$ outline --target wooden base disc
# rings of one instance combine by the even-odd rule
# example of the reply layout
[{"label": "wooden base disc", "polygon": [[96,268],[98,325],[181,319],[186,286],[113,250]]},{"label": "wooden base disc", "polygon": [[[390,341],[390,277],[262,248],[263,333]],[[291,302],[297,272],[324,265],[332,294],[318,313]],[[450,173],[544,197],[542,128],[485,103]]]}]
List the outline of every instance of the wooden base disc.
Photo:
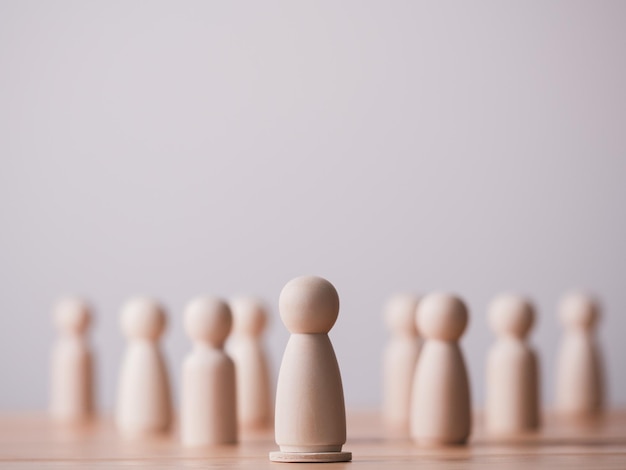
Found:
[{"label": "wooden base disc", "polygon": [[315,462],[321,463],[326,462],[346,462],[352,460],[352,452],[313,452],[309,453],[289,452],[284,452],[276,451],[274,452],[270,452],[269,457],[271,461],[278,462],[289,462],[294,463],[299,462],[303,463],[310,462],[308,463]]}]

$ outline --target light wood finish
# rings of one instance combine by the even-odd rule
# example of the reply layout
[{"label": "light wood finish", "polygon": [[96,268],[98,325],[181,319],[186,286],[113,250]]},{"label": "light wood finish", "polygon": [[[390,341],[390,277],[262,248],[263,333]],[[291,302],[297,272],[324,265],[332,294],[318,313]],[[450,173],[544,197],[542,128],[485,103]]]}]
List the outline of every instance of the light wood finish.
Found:
[{"label": "light wood finish", "polygon": [[[569,470],[608,469],[623,470],[626,466],[626,411],[613,410],[604,420],[578,427],[559,423],[553,415],[547,416],[540,432],[515,439],[499,440],[484,434],[480,415],[476,419],[473,433],[467,446],[436,448],[420,448],[407,439],[386,439],[379,414],[370,412],[348,412],[348,445],[353,455],[352,463],[327,464],[318,468],[378,470],[382,469],[413,470],[420,468],[439,470],[482,470],[486,469],[549,470],[564,468]],[[0,468],[15,469],[121,469],[130,468],[163,469],[197,468],[264,469],[282,470],[290,465],[270,462],[267,454],[275,449],[272,432],[257,435],[234,446],[223,446],[212,448],[185,448],[174,435],[160,436],[138,441],[126,441],[118,435],[110,418],[106,417],[88,424],[73,426],[60,425],[43,413],[4,414],[0,415]],[[300,464],[293,469],[303,469]]]},{"label": "light wood finish", "polygon": [[595,336],[595,332],[600,315],[598,303],[589,295],[578,292],[572,292],[563,297],[559,308],[559,312],[564,331],[558,358],[557,373],[556,408],[562,414],[573,418],[598,415],[603,411],[604,401],[604,390],[603,365],[600,351]]},{"label": "light wood finish", "polygon": [[349,452],[324,452],[302,453],[297,453],[289,452],[285,453],[277,451],[270,452],[269,457],[271,461],[275,462],[298,463],[324,463],[347,462],[352,459],[352,454]]},{"label": "light wood finish", "polygon": [[390,337],[383,356],[383,415],[387,429],[398,436],[408,436],[412,383],[421,345],[415,318],[418,300],[416,296],[408,294],[396,294],[387,302],[384,312],[385,322],[390,333]]},{"label": "light wood finish", "polygon": [[269,362],[263,343],[263,335],[267,322],[267,311],[263,303],[257,299],[245,297],[237,297],[230,302],[233,318],[233,331],[228,346],[228,350],[236,366],[237,388],[237,417],[240,430],[244,432],[262,430],[271,427],[273,420],[273,412],[272,389]]},{"label": "light wood finish", "polygon": [[229,306],[222,300],[209,297],[203,297],[192,300],[186,308],[184,322],[186,331],[194,344],[194,350],[184,359],[181,398],[181,440],[185,446],[201,446],[227,444],[233,444],[237,442],[236,389],[235,365],[223,348],[232,326],[232,316]]},{"label": "light wood finish", "polygon": [[159,347],[159,340],[166,328],[166,319],[164,311],[159,303],[149,298],[136,298],[127,302],[123,308],[121,321],[123,332],[127,339],[127,348],[121,365],[115,416],[119,432],[125,437],[134,439],[168,431],[170,426],[172,415],[172,408],[169,378],[163,357]]},{"label": "light wood finish", "polygon": [[53,417],[61,421],[78,421],[88,419],[94,411],[93,357],[87,338],[87,331],[91,322],[92,314],[89,306],[84,300],[77,298],[64,298],[55,305],[54,312],[54,320],[59,333],[59,337],[52,351],[50,411]]},{"label": "light wood finish", "polygon": [[[294,454],[290,461],[297,461],[298,457],[303,457],[303,461],[310,461],[310,456],[300,456],[301,453],[340,453],[346,438],[346,418],[342,383],[338,363],[328,333],[336,321],[339,311],[339,297],[333,285],[325,279],[312,276],[304,276],[294,279],[286,284],[280,295],[279,304],[281,319],[291,334],[283,356],[278,379],[275,412],[275,438],[281,452]],[[339,454],[325,460],[337,461]],[[325,461],[323,456],[319,455],[316,461]],[[349,454],[344,453],[343,458],[348,458]]]},{"label": "light wood finish", "polygon": [[498,435],[507,435],[528,432],[537,429],[540,423],[539,398],[539,380],[538,361],[536,355],[526,340],[534,322],[534,308],[528,300],[520,296],[512,294],[502,294],[492,301],[489,311],[489,321],[496,336],[496,341],[489,352],[487,362],[487,378],[485,416],[487,429],[492,433]]},{"label": "light wood finish", "polygon": [[416,321],[424,342],[417,364],[413,382],[410,423],[410,433],[414,441],[420,445],[428,446],[461,444],[466,441],[471,432],[470,393],[468,377],[462,353],[458,342],[465,330],[468,319],[467,309],[462,300],[451,294],[437,292],[429,294],[420,300],[417,310]]}]

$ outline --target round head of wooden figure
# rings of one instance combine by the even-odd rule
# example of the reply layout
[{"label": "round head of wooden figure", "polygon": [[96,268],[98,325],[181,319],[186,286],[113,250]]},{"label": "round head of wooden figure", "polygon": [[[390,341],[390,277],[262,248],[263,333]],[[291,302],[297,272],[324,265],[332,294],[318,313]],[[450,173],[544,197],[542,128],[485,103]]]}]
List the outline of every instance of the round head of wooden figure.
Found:
[{"label": "round head of wooden figure", "polygon": [[564,326],[569,329],[573,329],[592,330],[596,325],[600,316],[600,309],[598,303],[592,296],[579,292],[573,292],[565,295],[561,301],[559,311],[561,321]]},{"label": "round head of wooden figure", "polygon": [[79,335],[85,332],[91,324],[91,310],[89,305],[82,299],[74,297],[60,299],[55,305],[54,310],[54,321],[59,331],[69,334],[75,334]]},{"label": "round head of wooden figure", "polygon": [[166,325],[166,317],[162,306],[155,300],[148,298],[139,297],[130,300],[123,306],[121,320],[122,330],[128,339],[139,339],[156,340],[161,336],[165,329]]},{"label": "round head of wooden figure", "polygon": [[207,343],[216,348],[222,348],[231,330],[232,324],[232,316],[231,311],[227,303],[219,299],[211,297],[201,297],[193,300],[187,305],[184,315],[184,324],[185,330],[191,339],[197,343]]},{"label": "round head of wooden figure", "polygon": [[532,304],[526,298],[513,294],[503,294],[496,297],[490,304],[488,314],[490,326],[497,335],[504,336],[510,336],[521,339],[525,338],[533,326],[535,314]]},{"label": "round head of wooden figure", "polygon": [[424,338],[450,342],[457,341],[461,336],[465,330],[468,322],[468,314],[467,309],[463,301],[455,295],[436,292],[428,295],[421,299],[418,305],[416,319],[418,329]]},{"label": "round head of wooden figure", "polygon": [[334,286],[328,281],[322,278],[313,276],[302,276],[289,281],[282,290],[279,299],[279,308],[282,321],[291,333],[308,334],[327,334],[333,326],[337,318],[339,310],[339,296]]},{"label": "round head of wooden figure", "polygon": [[397,294],[390,298],[385,307],[385,321],[388,328],[394,334],[402,335],[417,336],[418,332],[415,318],[418,301],[415,296],[407,294]]},{"label": "round head of wooden figure", "polygon": [[265,306],[262,301],[252,298],[244,297],[240,297],[232,300],[230,304],[233,316],[233,330],[235,333],[254,337],[259,337],[265,329],[267,322],[267,315]]}]

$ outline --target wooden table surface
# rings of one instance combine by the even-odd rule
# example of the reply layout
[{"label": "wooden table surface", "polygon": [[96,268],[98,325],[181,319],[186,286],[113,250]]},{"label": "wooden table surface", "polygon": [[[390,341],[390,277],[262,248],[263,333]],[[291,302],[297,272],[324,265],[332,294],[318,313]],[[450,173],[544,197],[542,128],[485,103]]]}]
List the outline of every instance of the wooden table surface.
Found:
[{"label": "wooden table surface", "polygon": [[242,436],[240,445],[207,449],[184,449],[179,443],[175,434],[145,441],[124,441],[118,437],[110,421],[106,418],[81,427],[61,426],[53,422],[42,413],[0,414],[0,468],[93,468],[98,469],[143,468],[162,469],[185,468],[231,468],[254,469],[270,468],[278,470],[314,465],[321,468],[370,469],[483,469],[487,468],[510,469],[626,469],[626,411],[608,413],[602,421],[585,425],[560,422],[554,418],[546,417],[543,430],[538,434],[502,441],[484,434],[479,417],[475,421],[473,434],[469,444],[461,447],[420,449],[407,439],[387,437],[376,414],[371,412],[354,412],[348,414],[348,441],[344,449],[353,453],[353,461],[349,463],[321,464],[297,464],[273,463],[268,460],[268,451],[277,450],[272,433]]}]

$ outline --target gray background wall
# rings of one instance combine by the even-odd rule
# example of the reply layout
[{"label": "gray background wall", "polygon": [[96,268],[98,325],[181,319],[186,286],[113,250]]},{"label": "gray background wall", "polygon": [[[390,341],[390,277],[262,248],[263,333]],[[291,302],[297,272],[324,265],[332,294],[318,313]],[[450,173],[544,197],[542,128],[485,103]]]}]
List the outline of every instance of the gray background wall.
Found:
[{"label": "gray background wall", "polygon": [[[0,1],[0,371],[0,409],[40,408],[46,405],[49,352],[55,335],[50,320],[50,305],[61,293],[82,293],[94,302],[98,316],[93,338],[100,358],[100,402],[112,407],[118,365],[124,346],[118,327],[119,306],[130,294],[148,293],[164,301],[172,316],[164,343],[174,378],[190,345],[181,328],[182,306],[193,295],[252,293],[265,297],[275,314],[279,290],[291,277],[308,272],[325,276],[336,285],[342,300],[341,316],[331,335],[341,364],[348,407],[374,407],[380,400],[380,355],[386,339],[380,309],[390,293],[408,290],[423,293],[439,287],[456,291],[466,298],[473,314],[463,345],[471,375],[475,403],[482,403],[484,358],[492,338],[484,316],[489,299],[504,289],[531,294],[541,315],[532,340],[542,355],[544,398],[552,398],[554,362],[560,331],[554,305],[565,290],[581,286],[595,291],[603,300],[606,314],[599,333],[608,363],[612,404],[626,404],[626,371],[623,366],[626,299],[626,222],[626,2],[591,1],[481,2],[290,2],[134,2]],[[276,371],[288,334],[275,316],[267,342]]]}]

